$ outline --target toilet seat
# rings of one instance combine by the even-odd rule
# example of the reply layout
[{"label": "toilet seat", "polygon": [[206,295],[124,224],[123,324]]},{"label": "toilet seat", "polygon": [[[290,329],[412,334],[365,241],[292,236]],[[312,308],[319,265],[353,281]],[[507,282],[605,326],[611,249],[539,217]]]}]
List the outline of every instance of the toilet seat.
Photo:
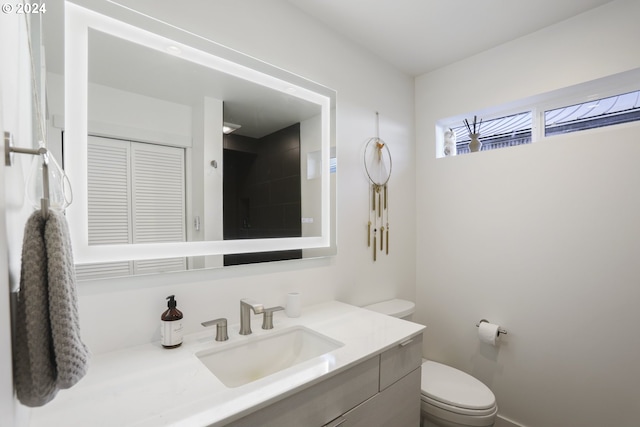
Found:
[{"label": "toilet seat", "polygon": [[432,361],[425,361],[422,366],[422,405],[423,409],[435,416],[451,421],[458,422],[464,421],[468,425],[491,425],[497,413],[497,407],[494,395],[488,387],[475,378],[454,368]]}]

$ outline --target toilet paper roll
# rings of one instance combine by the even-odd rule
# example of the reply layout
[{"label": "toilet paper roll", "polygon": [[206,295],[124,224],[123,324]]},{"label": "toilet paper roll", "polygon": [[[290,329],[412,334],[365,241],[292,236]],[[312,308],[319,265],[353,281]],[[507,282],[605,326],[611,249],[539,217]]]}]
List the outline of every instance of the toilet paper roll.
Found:
[{"label": "toilet paper roll", "polygon": [[285,312],[288,317],[295,318],[300,316],[301,306],[301,297],[300,293],[294,292],[287,294],[286,299],[286,305]]},{"label": "toilet paper roll", "polygon": [[480,322],[478,329],[479,338],[481,342],[489,344],[495,346],[497,343],[499,336],[498,337],[499,329],[499,325],[486,322]]}]

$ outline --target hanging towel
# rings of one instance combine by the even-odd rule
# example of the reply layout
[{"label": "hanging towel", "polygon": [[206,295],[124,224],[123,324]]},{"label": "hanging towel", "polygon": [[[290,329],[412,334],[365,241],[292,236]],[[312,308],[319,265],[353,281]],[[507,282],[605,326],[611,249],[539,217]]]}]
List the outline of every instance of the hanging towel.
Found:
[{"label": "hanging towel", "polygon": [[52,400],[59,390],[73,387],[85,374],[88,367],[89,351],[80,336],[74,265],[67,223],[63,214],[50,210],[46,220],[38,210],[32,214],[25,227],[20,284],[17,301],[16,320],[16,337],[14,341],[14,380],[17,396],[24,405],[32,407],[42,406]]}]

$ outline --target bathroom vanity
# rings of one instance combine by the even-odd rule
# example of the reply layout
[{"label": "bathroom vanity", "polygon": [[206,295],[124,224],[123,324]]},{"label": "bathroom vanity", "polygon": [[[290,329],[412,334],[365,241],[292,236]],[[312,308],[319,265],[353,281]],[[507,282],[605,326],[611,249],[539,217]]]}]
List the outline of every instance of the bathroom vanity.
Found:
[{"label": "bathroom vanity", "polygon": [[239,325],[229,325],[229,341],[215,342],[215,330],[208,329],[185,337],[183,346],[167,351],[157,342],[95,356],[87,376],[73,389],[62,391],[50,404],[32,411],[31,427],[56,425],[77,426],[265,426],[418,426],[420,414],[420,374],[423,326],[335,301],[305,308],[299,318],[289,318],[282,312],[274,314],[274,330],[262,330],[259,325],[260,316],[253,316],[253,335],[239,336]]}]

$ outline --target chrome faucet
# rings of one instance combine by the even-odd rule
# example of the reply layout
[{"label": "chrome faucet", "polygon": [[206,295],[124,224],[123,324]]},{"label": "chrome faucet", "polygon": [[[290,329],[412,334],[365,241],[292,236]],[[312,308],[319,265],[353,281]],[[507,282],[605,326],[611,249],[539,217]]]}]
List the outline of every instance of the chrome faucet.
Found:
[{"label": "chrome faucet", "polygon": [[263,313],[264,309],[263,304],[254,302],[253,300],[247,299],[240,299],[240,320],[241,324],[240,329],[240,335],[248,335],[252,333],[250,322],[250,312],[252,309],[255,314],[259,314]]}]

